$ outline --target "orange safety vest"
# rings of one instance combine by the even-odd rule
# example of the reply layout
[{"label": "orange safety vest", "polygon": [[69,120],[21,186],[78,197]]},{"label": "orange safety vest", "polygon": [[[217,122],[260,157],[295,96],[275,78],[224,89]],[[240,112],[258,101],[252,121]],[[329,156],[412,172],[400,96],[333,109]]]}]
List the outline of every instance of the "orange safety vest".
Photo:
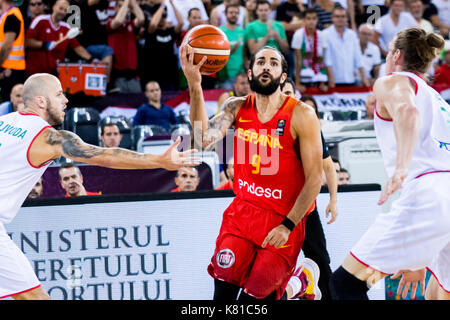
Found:
[{"label": "orange safety vest", "polygon": [[12,44],[12,48],[7,58],[0,67],[7,69],[21,70],[25,70],[25,37],[24,22],[23,17],[20,11],[17,7],[13,7],[0,17],[0,48],[2,47],[5,39],[4,26],[7,17],[11,15],[15,15],[19,19],[21,23],[20,30],[19,34]]}]

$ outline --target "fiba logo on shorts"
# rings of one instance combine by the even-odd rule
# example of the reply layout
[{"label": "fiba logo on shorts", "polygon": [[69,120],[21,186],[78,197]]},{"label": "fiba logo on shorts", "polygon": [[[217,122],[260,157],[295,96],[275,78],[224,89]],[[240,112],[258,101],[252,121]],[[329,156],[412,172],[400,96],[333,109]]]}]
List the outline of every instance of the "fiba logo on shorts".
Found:
[{"label": "fiba logo on shorts", "polygon": [[227,268],[231,267],[234,264],[235,258],[234,252],[229,249],[223,249],[217,253],[216,258],[217,265],[222,268]]}]

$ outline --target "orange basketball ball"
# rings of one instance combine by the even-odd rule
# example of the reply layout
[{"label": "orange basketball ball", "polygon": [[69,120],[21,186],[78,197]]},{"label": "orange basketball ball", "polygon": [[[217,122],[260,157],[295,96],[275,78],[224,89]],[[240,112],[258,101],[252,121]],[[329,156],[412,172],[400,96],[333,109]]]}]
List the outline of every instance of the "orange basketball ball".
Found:
[{"label": "orange basketball ball", "polygon": [[195,27],[188,32],[183,40],[183,44],[189,44],[194,50],[194,64],[198,64],[202,60],[203,56],[207,56],[207,59],[200,69],[201,74],[212,74],[221,70],[226,64],[229,58],[230,52],[230,43],[225,33],[215,26],[203,24]]}]

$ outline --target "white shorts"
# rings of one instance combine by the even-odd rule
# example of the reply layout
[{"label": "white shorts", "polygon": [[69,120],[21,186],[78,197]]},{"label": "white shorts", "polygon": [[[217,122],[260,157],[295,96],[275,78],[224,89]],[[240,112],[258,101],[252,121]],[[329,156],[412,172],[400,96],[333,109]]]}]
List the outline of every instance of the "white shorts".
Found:
[{"label": "white shorts", "polygon": [[0,225],[0,299],[12,296],[21,293],[26,292],[39,287],[40,283],[36,276],[31,264],[23,253],[10,238],[7,234],[1,222]]},{"label": "white shorts", "polygon": [[350,252],[353,257],[368,267],[386,274],[393,274],[400,270],[415,270],[427,267],[437,280],[439,284],[445,291],[450,292],[450,198],[448,194],[450,187],[450,173],[432,173],[413,180],[404,185],[399,198],[393,202],[390,212],[379,214],[374,222]]}]

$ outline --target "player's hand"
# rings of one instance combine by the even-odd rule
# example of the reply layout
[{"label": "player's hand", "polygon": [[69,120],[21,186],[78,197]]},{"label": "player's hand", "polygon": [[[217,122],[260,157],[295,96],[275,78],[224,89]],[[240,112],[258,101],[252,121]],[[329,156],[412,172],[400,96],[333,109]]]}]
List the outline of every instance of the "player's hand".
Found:
[{"label": "player's hand", "polygon": [[200,69],[202,65],[206,62],[207,58],[205,55],[200,62],[196,66],[194,63],[194,50],[189,44],[185,44],[180,47],[180,60],[182,68],[188,82],[189,83],[201,84],[201,79],[202,81]]},{"label": "player's hand", "polygon": [[336,201],[330,201],[326,209],[326,216],[328,219],[330,212],[331,214],[331,219],[326,223],[329,224],[333,223],[336,219],[338,215],[337,206],[337,205]]},{"label": "player's hand", "polygon": [[265,248],[267,244],[271,245],[278,249],[282,247],[288,240],[290,232],[290,230],[283,225],[279,225],[270,231],[264,240],[261,247]]},{"label": "player's hand", "polygon": [[381,193],[378,203],[378,205],[381,205],[385,203],[392,194],[402,187],[403,182],[407,175],[407,170],[396,169],[393,175],[387,182],[384,188]]},{"label": "player's hand", "polygon": [[194,153],[199,152],[195,149],[191,149],[180,153],[177,149],[178,145],[181,143],[181,139],[179,136],[176,141],[167,149],[165,153],[161,155],[161,167],[167,170],[177,170],[182,167],[189,166],[198,166],[201,162],[201,158],[190,156]]},{"label": "player's hand", "polygon": [[411,287],[411,299],[414,299],[416,294],[417,288],[418,283],[420,283],[421,295],[423,296],[425,293],[425,287],[426,269],[424,268],[415,271],[405,270],[401,270],[391,277],[393,279],[399,278],[401,274],[402,276],[398,286],[397,295],[398,295],[405,299]]}]

